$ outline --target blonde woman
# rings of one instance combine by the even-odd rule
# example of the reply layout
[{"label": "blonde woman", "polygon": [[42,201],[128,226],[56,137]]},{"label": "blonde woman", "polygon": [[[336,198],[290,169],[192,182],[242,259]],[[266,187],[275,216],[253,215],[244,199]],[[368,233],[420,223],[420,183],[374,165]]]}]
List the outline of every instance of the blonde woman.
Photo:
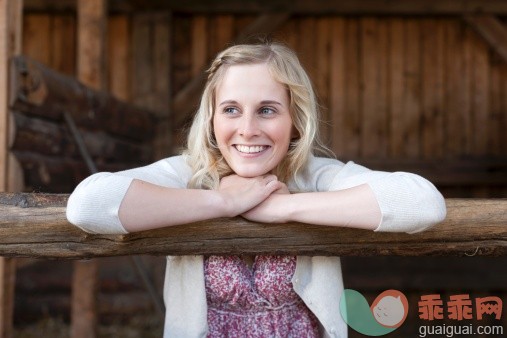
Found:
[{"label": "blonde woman", "polygon": [[[316,156],[326,149],[320,144],[318,133],[318,108],[311,83],[293,51],[277,42],[254,45],[236,45],[221,52],[212,63],[200,105],[188,136],[187,148],[182,155],[164,159],[148,166],[116,173],[101,173],[90,176],[79,185],[68,200],[67,215],[69,221],[87,232],[120,234],[217,218],[241,216],[252,221],[278,223],[294,221],[320,225],[352,227],[380,231],[419,232],[443,220],[446,213],[444,199],[431,183],[419,176],[402,172],[392,173],[373,171],[351,162],[345,164],[335,159]],[[168,256],[164,292],[166,307],[164,337],[347,337],[347,328],[339,313],[339,301],[343,288],[339,257],[241,256]]]}]

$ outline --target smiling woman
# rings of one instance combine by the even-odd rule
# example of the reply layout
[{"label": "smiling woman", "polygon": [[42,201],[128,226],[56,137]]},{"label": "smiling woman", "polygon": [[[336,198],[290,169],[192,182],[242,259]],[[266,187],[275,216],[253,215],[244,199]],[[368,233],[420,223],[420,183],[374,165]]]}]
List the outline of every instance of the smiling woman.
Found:
[{"label": "smiling woman", "polygon": [[[212,63],[201,101],[188,136],[187,147],[182,155],[164,159],[148,166],[116,173],[101,173],[90,176],[80,184],[69,198],[67,216],[70,222],[89,232],[108,233],[124,233],[188,223],[222,217],[241,216],[249,220],[267,223],[299,222],[330,226],[344,226],[380,231],[419,232],[444,219],[446,212],[443,197],[430,182],[414,174],[398,172],[392,173],[373,171],[351,162],[345,164],[333,158],[317,157],[319,153],[327,151],[318,138],[318,110],[311,82],[293,51],[278,43],[265,44],[233,46],[220,53]],[[168,256],[164,294],[166,304],[165,337],[215,337],[232,336],[273,337],[347,337],[347,326],[339,314],[340,297],[343,291],[340,261],[338,257],[274,256],[221,256]]]}]

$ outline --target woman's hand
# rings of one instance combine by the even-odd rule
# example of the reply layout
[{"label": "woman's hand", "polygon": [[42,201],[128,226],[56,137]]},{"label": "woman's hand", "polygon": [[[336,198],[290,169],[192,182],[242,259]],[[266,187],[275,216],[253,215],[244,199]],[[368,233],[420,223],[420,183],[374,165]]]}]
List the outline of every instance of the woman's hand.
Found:
[{"label": "woman's hand", "polygon": [[266,223],[283,223],[288,221],[288,209],[285,197],[291,194],[285,184],[280,182],[281,187],[272,193],[271,195],[258,205],[242,214],[243,217],[251,221]]},{"label": "woman's hand", "polygon": [[229,217],[240,215],[262,203],[267,198],[276,191],[283,189],[285,185],[277,180],[276,175],[268,175],[251,178],[246,178],[236,175],[231,175],[222,178],[218,190],[223,199],[225,208]]}]

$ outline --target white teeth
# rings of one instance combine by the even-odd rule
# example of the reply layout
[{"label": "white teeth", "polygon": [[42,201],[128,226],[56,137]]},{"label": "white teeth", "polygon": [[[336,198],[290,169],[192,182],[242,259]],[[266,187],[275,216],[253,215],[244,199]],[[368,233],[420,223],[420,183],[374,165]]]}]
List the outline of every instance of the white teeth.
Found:
[{"label": "white teeth", "polygon": [[266,149],[268,147],[266,146],[251,146],[239,145],[235,145],[236,149],[241,152],[244,153],[257,153],[262,151]]}]

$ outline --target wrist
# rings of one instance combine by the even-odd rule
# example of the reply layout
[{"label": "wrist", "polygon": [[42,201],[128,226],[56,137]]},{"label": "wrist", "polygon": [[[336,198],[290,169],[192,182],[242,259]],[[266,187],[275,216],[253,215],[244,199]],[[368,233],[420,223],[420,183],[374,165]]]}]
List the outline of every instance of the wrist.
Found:
[{"label": "wrist", "polygon": [[217,218],[232,217],[238,216],[234,212],[234,207],[227,195],[222,192],[218,190],[209,190],[213,197],[211,198],[212,204],[211,202],[210,208],[217,211]]},{"label": "wrist", "polygon": [[293,194],[277,194],[275,197],[275,210],[277,210],[275,223],[286,223],[294,221],[295,205],[293,202],[295,195]]}]

